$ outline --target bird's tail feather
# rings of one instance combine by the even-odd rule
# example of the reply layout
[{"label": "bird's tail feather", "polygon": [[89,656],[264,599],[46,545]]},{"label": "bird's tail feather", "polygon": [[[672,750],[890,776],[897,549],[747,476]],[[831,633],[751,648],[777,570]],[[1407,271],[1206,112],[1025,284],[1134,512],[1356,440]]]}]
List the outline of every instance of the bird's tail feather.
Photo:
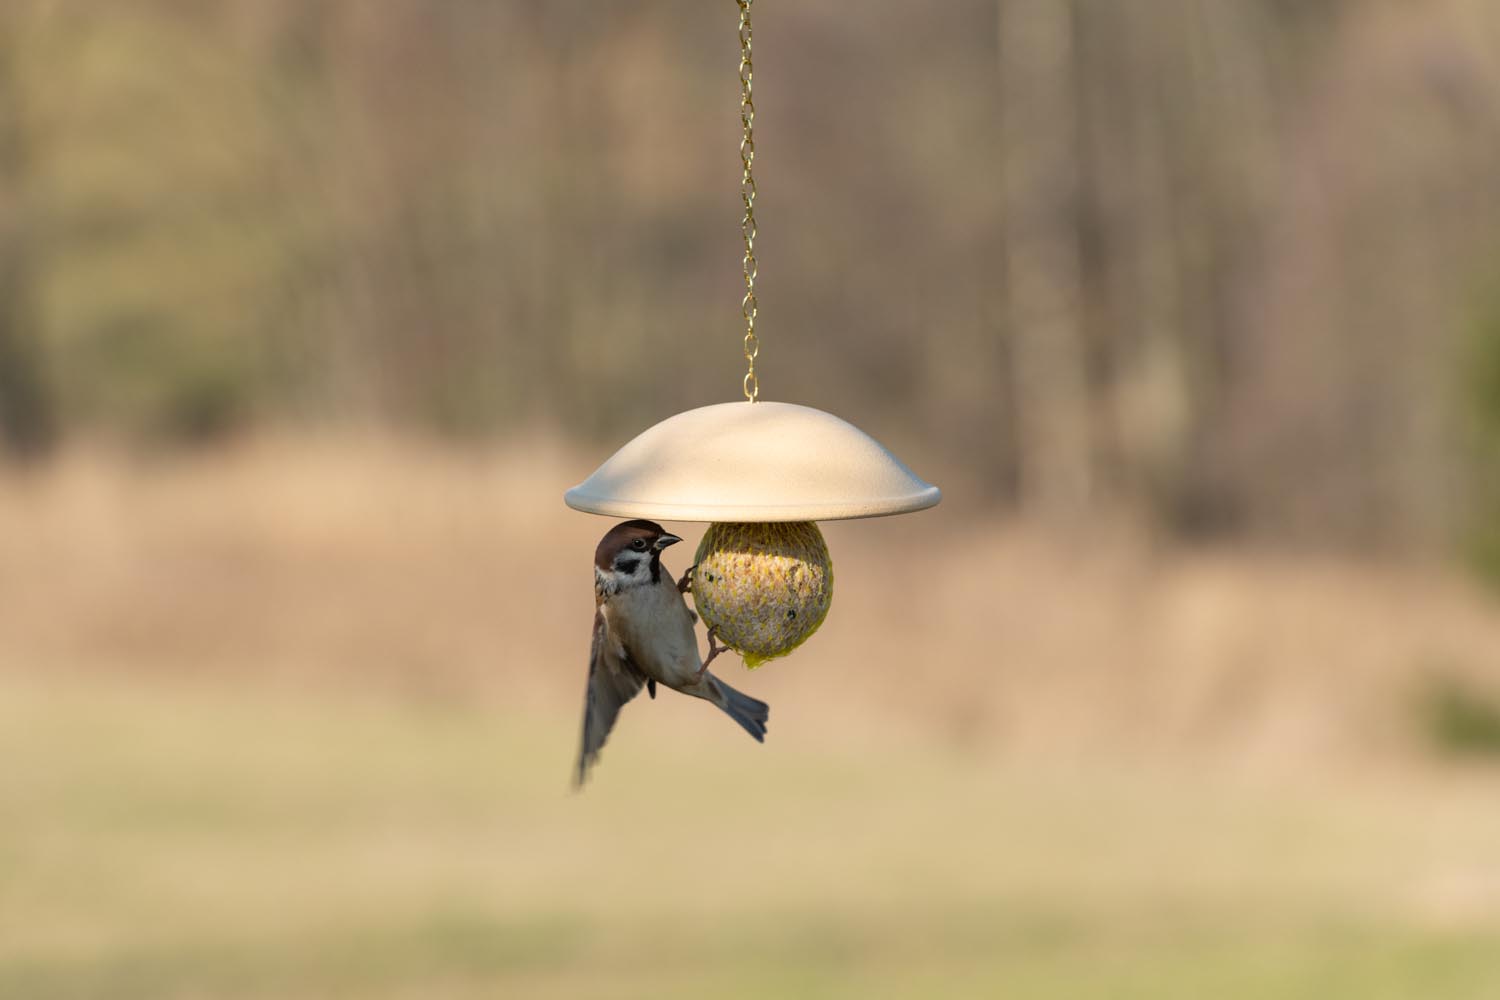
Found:
[{"label": "bird's tail feather", "polygon": [[711,686],[717,688],[715,702],[720,708],[759,742],[764,742],[769,712],[768,704],[745,694],[733,688],[716,677],[711,677]]}]

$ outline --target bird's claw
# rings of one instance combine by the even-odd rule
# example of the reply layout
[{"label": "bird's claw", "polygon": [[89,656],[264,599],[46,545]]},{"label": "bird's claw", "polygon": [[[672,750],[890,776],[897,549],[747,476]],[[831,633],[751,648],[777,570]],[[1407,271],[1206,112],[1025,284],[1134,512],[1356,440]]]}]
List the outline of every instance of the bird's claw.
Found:
[{"label": "bird's claw", "polygon": [[730,647],[717,643],[716,628],[710,627],[706,633],[710,643],[710,649],[708,655],[703,661],[697,674],[697,679],[701,679],[711,662],[721,653],[727,651]]},{"label": "bird's claw", "polygon": [[677,588],[680,593],[686,593],[691,589],[692,576],[697,567],[697,563],[688,568],[677,583]]}]

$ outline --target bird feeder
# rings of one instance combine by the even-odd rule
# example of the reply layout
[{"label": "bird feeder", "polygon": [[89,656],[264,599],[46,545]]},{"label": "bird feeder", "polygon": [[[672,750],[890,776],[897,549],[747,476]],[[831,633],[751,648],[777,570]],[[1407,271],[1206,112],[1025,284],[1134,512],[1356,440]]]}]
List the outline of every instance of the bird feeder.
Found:
[{"label": "bird feeder", "polygon": [[758,355],[755,237],[754,123],[751,0],[736,0],[740,13],[741,146],[744,265],[743,401],[707,406],[671,416],[633,438],[563,498],[574,509],[607,516],[710,522],[687,578],[695,605],[712,638],[739,652],[749,668],[794,650],[822,624],[832,603],[832,563],[817,521],[905,514],[937,505],[942,496],[869,435],[832,414],[806,406],[760,400],[755,361]]}]

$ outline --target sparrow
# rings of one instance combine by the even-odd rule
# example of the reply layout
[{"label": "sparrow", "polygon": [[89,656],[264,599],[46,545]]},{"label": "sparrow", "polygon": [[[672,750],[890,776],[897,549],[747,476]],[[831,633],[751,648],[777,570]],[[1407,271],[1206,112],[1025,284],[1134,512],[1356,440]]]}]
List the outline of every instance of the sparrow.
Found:
[{"label": "sparrow", "polygon": [[[764,742],[769,705],[739,692],[710,673],[699,654],[694,628],[697,617],[687,606],[683,594],[688,587],[689,573],[679,585],[661,563],[662,552],[682,540],[649,520],[630,520],[614,526],[596,546],[594,569],[596,603],[581,743],[574,784],[581,787],[609,734],[622,707],[646,687],[654,699],[657,684],[706,700],[720,708],[759,742]],[[710,659],[722,651],[710,634]]]}]

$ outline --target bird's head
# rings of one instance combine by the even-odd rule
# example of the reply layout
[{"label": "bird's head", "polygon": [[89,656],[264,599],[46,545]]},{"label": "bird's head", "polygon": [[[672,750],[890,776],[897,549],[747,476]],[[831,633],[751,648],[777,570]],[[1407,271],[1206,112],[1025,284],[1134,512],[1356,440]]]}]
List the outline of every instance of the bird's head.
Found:
[{"label": "bird's head", "polygon": [[596,574],[607,589],[612,591],[635,585],[659,582],[661,573],[660,557],[663,550],[680,541],[680,537],[666,531],[659,525],[649,520],[630,520],[616,525],[603,538],[596,549],[595,562]]}]

